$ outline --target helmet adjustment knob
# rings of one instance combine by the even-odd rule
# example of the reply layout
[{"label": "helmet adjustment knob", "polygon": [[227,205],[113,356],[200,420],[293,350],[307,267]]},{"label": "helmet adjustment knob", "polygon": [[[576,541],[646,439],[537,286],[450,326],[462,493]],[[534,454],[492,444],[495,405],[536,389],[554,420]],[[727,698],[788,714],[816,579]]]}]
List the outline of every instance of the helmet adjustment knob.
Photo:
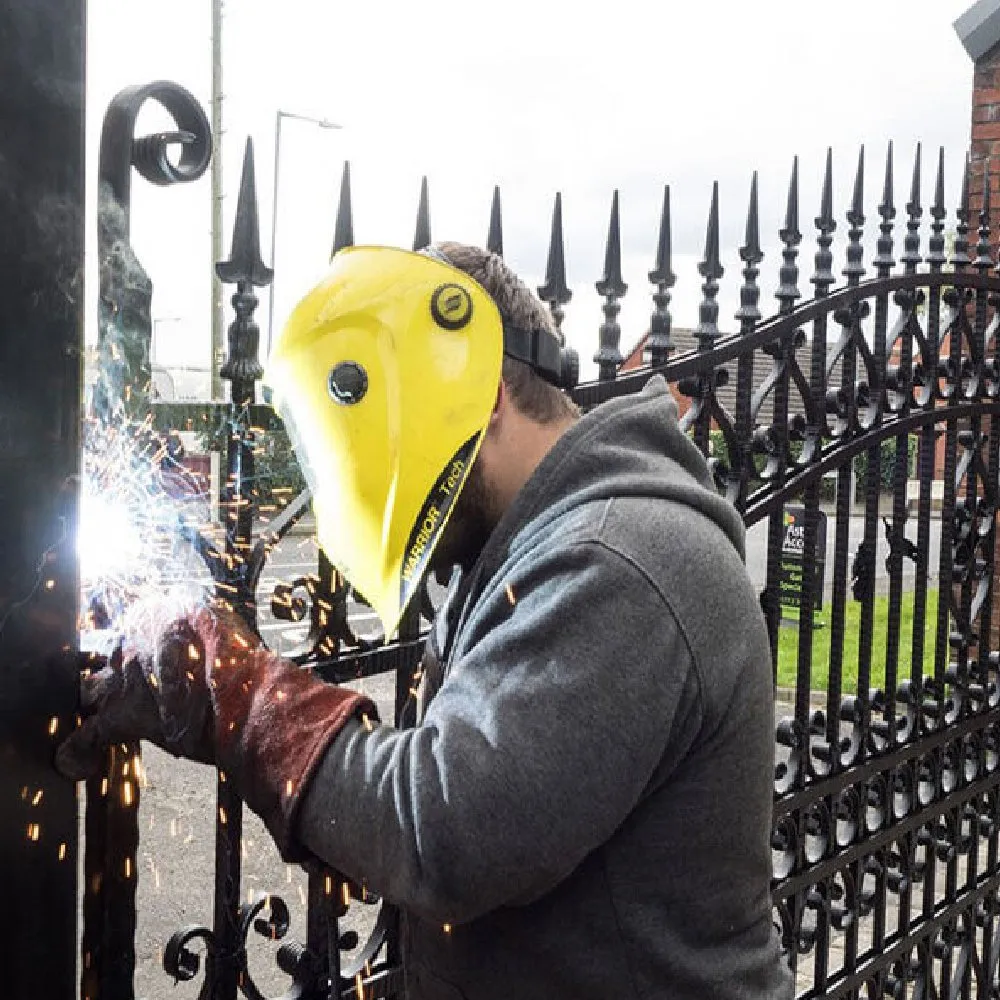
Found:
[{"label": "helmet adjustment knob", "polygon": [[328,379],[328,388],[331,398],[336,402],[342,405],[352,405],[361,401],[368,389],[368,378],[365,369],[355,361],[344,361],[337,364],[330,372]]},{"label": "helmet adjustment knob", "polygon": [[432,295],[430,304],[432,317],[438,325],[447,330],[456,331],[467,325],[471,320],[473,309],[472,299],[468,291],[459,284],[447,283],[437,287]]}]

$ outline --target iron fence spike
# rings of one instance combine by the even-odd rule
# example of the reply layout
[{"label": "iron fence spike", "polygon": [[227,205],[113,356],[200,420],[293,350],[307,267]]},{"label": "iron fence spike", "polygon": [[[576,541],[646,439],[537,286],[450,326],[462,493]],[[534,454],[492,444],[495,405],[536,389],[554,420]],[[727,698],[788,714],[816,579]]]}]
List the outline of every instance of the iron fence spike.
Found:
[{"label": "iron fence spike", "polygon": [[714,181],[713,190],[706,232],[706,237],[703,258],[698,267],[699,273],[704,277],[720,278],[723,273],[720,257],[719,238],[718,181]]},{"label": "iron fence spike", "polygon": [[561,193],[557,192],[555,197],[544,285],[538,287],[537,291],[540,298],[548,304],[556,328],[560,330],[564,312],[562,306],[571,300],[572,294],[566,283],[565,259],[562,218],[562,206]]},{"label": "iron fence spike", "polygon": [[613,295],[619,297],[623,296],[627,291],[621,272],[620,224],[619,220],[619,193],[616,189],[613,193],[611,212],[605,251],[605,259],[603,277],[596,285],[598,293],[603,296]]},{"label": "iron fence spike", "polygon": [[619,220],[619,193],[616,189],[613,194],[610,220],[606,245],[604,271],[602,279],[595,284],[597,292],[606,300],[602,308],[605,318],[599,333],[599,348],[592,359],[599,365],[599,376],[602,380],[613,379],[623,358],[620,352],[620,342],[621,330],[616,318],[621,308],[617,301],[628,292],[621,273],[620,225]]},{"label": "iron fence spike", "polygon": [[503,240],[500,187],[496,184],[493,194],[487,243],[487,250],[503,257]]},{"label": "iron fence spike", "polygon": [[752,176],[750,195],[745,234],[745,243],[740,252],[741,259],[759,261],[764,257],[760,246],[758,194],[758,174],[755,169]]},{"label": "iron fence spike", "polygon": [[935,185],[935,194],[933,204],[929,211],[932,218],[931,229],[931,235],[928,242],[928,253],[927,260],[931,270],[935,272],[939,271],[946,262],[944,230],[944,220],[947,213],[944,201],[944,146],[939,148],[938,164]]},{"label": "iron fence spike", "polygon": [[820,213],[815,222],[816,227],[822,232],[831,232],[837,227],[833,215],[832,184],[832,148],[828,147],[826,158],[822,192]]},{"label": "iron fence spike", "polygon": [[990,174],[990,160],[988,156],[984,162],[982,197],[982,206],[979,213],[978,242],[976,248],[976,254],[975,267],[984,273],[989,271],[993,264],[990,236],[991,229],[990,224],[991,207],[990,188],[991,181]]},{"label": "iron fence spike", "polygon": [[817,251],[815,257],[815,273],[811,281],[816,286],[817,295],[825,294],[836,279],[832,271],[833,257],[830,247],[832,243],[832,234],[837,227],[833,212],[832,181],[832,148],[828,147],[825,164],[820,213],[814,222],[818,231],[817,242]]},{"label": "iron fence spike", "polygon": [[350,161],[345,161],[340,189],[337,214],[336,218],[334,239],[331,252],[331,259],[340,250],[354,245],[353,217],[350,178]]},{"label": "iron fence spike", "polygon": [[895,217],[894,196],[893,161],[893,143],[891,139],[888,144],[882,200],[879,206],[879,212],[885,220]]},{"label": "iron fence spike", "polygon": [[931,215],[936,218],[944,218],[946,214],[944,195],[944,173],[945,151],[943,145],[939,149],[938,167],[936,177],[934,202],[930,211]]},{"label": "iron fence spike", "polygon": [[562,218],[562,192],[557,192],[554,206],[552,210],[552,231],[549,237],[549,250],[545,265],[545,284],[538,287],[538,297],[549,306],[557,328],[562,324],[563,312],[562,307],[574,296],[566,284],[566,255],[563,245]]},{"label": "iron fence spike", "polygon": [[260,287],[268,285],[273,277],[273,271],[263,263],[261,256],[258,214],[252,139],[248,137],[246,142],[230,254],[227,260],[216,263],[216,273],[222,282],[228,284],[248,283]]},{"label": "iron fence spike", "polygon": [[959,204],[956,214],[955,236],[951,262],[954,270],[961,270],[972,262],[968,255],[969,245],[968,239],[969,229],[969,187],[971,167],[970,156],[967,154],[964,164]]},{"label": "iron fence spike", "polygon": [[747,334],[762,317],[758,306],[760,290],[756,280],[759,273],[757,265],[764,258],[760,248],[758,212],[758,173],[754,171],[752,177],[748,212],[747,216],[745,245],[739,251],[741,258],[744,262],[743,275],[744,281],[740,291],[740,308],[734,316],[741,322],[741,332]]},{"label": "iron fence spike", "polygon": [[921,144],[917,142],[911,186],[910,197],[906,205],[907,221],[907,230],[904,240],[904,252],[901,258],[908,274],[915,273],[917,265],[922,261],[919,252],[919,225],[922,214],[921,199]]},{"label": "iron fence spike", "polygon": [[706,233],[705,253],[702,261],[698,266],[698,270],[704,279],[702,286],[703,298],[699,308],[699,323],[695,331],[701,351],[710,349],[719,335],[717,323],[719,306],[716,298],[719,288],[718,280],[723,276],[724,271],[721,264],[719,250],[719,222],[718,181],[713,183],[712,196]]},{"label": "iron fence spike", "polygon": [[779,271],[779,286],[775,294],[782,312],[787,312],[794,308],[794,301],[800,297],[798,286],[797,247],[801,240],[801,234],[798,227],[798,155],[793,158],[793,165],[788,194],[785,224],[778,234],[784,245],[782,251],[783,263]]},{"label": "iron fence spike", "polygon": [[801,238],[799,227],[798,194],[798,156],[793,157],[793,167],[788,192],[784,227],[780,232],[781,239],[787,243],[791,241],[798,242]]},{"label": "iron fence spike", "polygon": [[907,205],[907,212],[918,216],[922,213],[921,200],[921,154],[922,144],[918,142],[916,148],[911,186],[910,199]]},{"label": "iron fence spike", "polygon": [[421,181],[417,218],[413,243],[413,250],[420,250],[430,245],[432,241],[431,233],[429,209],[428,182],[426,175]]},{"label": "iron fence spike", "polygon": [[878,212],[882,220],[879,225],[880,234],[876,242],[876,255],[873,262],[879,277],[887,277],[895,262],[892,256],[893,248],[893,222],[896,212],[894,204],[893,148],[891,139],[888,143],[882,199],[878,207]]},{"label": "iron fence spike", "polygon": [[676,277],[672,270],[672,241],[670,207],[670,186],[665,184],[659,228],[656,257],[654,268],[648,275],[650,282],[671,286],[675,283]]},{"label": "iron fence spike", "polygon": [[851,207],[847,215],[848,221],[853,225],[859,227],[863,225],[865,219],[864,212],[864,167],[865,149],[863,144],[860,148],[852,198]]},{"label": "iron fence spike", "polygon": [[649,359],[652,365],[659,366],[666,362],[673,350],[671,339],[672,320],[669,309],[671,298],[670,289],[677,279],[672,270],[671,224],[670,207],[670,186],[665,184],[660,220],[655,267],[648,275],[650,281],[656,285],[653,296],[654,306],[648,339]]}]

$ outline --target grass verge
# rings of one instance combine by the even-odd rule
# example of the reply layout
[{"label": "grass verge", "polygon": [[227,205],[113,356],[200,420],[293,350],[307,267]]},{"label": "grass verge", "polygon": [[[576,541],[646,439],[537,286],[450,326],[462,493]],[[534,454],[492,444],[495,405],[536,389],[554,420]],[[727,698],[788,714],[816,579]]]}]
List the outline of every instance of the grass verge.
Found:
[{"label": "grass verge", "polygon": [[[831,603],[827,602],[814,616],[810,686],[811,691],[824,691],[828,688],[831,636]],[[857,686],[862,604],[849,598],[845,612],[841,691],[845,693],[856,692]],[[870,686],[884,688],[889,630],[889,597],[875,596]],[[778,686],[795,688],[797,679],[799,647],[799,627],[797,623],[784,622],[779,633],[778,668]],[[914,643],[914,591],[903,593],[898,634],[897,682],[911,675]],[[922,661],[924,674],[933,673],[934,651],[937,622],[938,591],[929,589],[926,595],[926,608],[918,627],[924,638]],[[795,615],[793,610],[785,610],[786,615]]]}]

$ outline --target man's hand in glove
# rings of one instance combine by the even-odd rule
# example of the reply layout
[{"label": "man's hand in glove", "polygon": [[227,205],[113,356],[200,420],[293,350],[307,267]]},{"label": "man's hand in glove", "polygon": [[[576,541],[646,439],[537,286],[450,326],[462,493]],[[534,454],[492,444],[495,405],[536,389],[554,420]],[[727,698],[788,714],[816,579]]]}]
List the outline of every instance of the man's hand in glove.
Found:
[{"label": "man's hand in glove", "polygon": [[165,623],[162,611],[132,617],[124,645],[98,670],[83,678],[81,696],[85,718],[80,728],[60,746],[55,763],[64,774],[76,780],[94,774],[103,760],[103,747],[112,742],[147,739],[175,755],[219,766],[249,806],[262,817],[287,860],[293,860],[292,825],[303,791],[331,742],[352,716],[378,717],[373,702],[354,692],[325,683],[266,649],[256,636],[233,614],[201,607]]}]

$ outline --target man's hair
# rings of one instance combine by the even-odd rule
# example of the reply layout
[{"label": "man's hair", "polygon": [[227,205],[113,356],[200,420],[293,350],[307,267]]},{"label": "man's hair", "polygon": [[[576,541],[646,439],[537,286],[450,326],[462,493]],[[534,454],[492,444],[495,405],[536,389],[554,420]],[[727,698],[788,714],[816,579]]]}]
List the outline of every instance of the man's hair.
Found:
[{"label": "man's hair", "polygon": [[[434,246],[435,250],[453,266],[467,274],[482,286],[494,301],[504,323],[526,330],[546,330],[563,343],[563,337],[555,327],[546,308],[527,286],[504,262],[500,256],[474,246],[453,242],[442,242]],[[518,410],[538,423],[544,424],[579,416],[579,410],[568,395],[541,377],[526,363],[504,355],[502,377]]]}]

